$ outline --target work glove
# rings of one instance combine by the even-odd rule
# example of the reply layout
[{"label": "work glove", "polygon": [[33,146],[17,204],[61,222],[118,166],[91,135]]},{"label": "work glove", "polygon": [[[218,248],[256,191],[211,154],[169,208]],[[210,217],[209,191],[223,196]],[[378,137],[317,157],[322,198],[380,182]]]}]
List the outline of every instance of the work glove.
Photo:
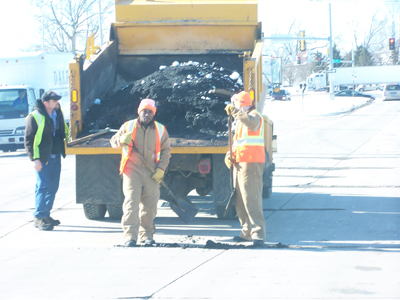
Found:
[{"label": "work glove", "polygon": [[120,136],[120,143],[122,143],[128,145],[129,145],[132,140],[132,136],[131,133],[126,133]]},{"label": "work glove", "polygon": [[226,105],[225,110],[228,116],[229,115],[230,115],[236,111],[235,106],[232,104],[230,103]]},{"label": "work glove", "polygon": [[231,161],[230,156],[230,152],[228,152],[225,157],[224,161],[228,169],[230,169],[234,163],[234,161]]},{"label": "work glove", "polygon": [[165,171],[159,168],[158,167],[152,177],[158,184],[162,182],[164,175]]}]

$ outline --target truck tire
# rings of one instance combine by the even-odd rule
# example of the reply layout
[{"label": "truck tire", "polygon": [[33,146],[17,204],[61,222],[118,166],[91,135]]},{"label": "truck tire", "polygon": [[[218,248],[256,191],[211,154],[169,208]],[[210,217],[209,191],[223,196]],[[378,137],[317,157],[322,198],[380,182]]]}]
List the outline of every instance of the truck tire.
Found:
[{"label": "truck tire", "polygon": [[121,220],[121,219],[123,215],[122,205],[120,204],[106,204],[107,209],[110,219],[115,220]]},{"label": "truck tire", "polygon": [[199,196],[203,196],[203,197],[208,195],[209,194],[209,190],[204,188],[196,188],[196,191]]},{"label": "truck tire", "polygon": [[264,198],[268,198],[271,196],[272,192],[272,169],[270,165],[269,167],[267,167],[263,174],[263,186],[262,197]]},{"label": "truck tire", "polygon": [[99,220],[103,219],[107,210],[107,208],[105,204],[83,204],[83,207],[86,218],[90,220]]},{"label": "truck tire", "polygon": [[215,211],[215,212],[219,219],[234,219],[236,215],[236,211],[234,205],[225,217],[224,216],[225,209],[231,195],[230,176],[229,169],[225,165],[224,160],[225,154],[212,154],[212,186],[213,188],[212,195]]}]

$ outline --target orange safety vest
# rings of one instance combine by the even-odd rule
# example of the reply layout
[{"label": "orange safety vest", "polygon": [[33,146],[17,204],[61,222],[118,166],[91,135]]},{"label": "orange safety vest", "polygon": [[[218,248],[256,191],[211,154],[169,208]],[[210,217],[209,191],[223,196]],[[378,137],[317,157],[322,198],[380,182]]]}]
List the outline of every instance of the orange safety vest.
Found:
[{"label": "orange safety vest", "polygon": [[265,156],[264,133],[264,122],[262,117],[260,113],[255,110],[255,111],[261,120],[260,126],[257,131],[252,131],[247,128],[244,124],[240,122],[235,133],[234,140],[234,144],[235,148],[234,152],[236,157],[235,158],[236,162],[261,163],[265,163]]},{"label": "orange safety vest", "polygon": [[[136,133],[137,123],[137,119],[133,120],[132,120],[125,123],[126,129],[126,133],[131,132],[132,137],[132,141],[129,145],[125,145],[122,149],[122,153],[120,167],[120,175],[124,172],[126,164],[128,160],[132,150],[132,145],[135,139]],[[161,155],[161,140],[164,134],[165,130],[165,126],[160,123],[156,121],[154,121],[157,136],[156,143],[155,160],[157,164],[160,159]]]}]

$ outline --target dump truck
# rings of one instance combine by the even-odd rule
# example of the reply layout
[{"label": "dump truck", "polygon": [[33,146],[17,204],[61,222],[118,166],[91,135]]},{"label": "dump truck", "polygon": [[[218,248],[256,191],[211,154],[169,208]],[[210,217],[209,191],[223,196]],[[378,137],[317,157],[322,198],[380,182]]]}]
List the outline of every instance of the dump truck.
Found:
[{"label": "dump truck", "polygon": [[[97,99],[103,99],[115,93],[128,83],[138,80],[158,70],[161,65],[170,65],[174,62],[195,61],[201,63],[215,63],[226,68],[239,71],[243,76],[244,89],[252,94],[257,111],[262,112],[267,92],[267,87],[262,78],[262,51],[263,47],[261,25],[257,19],[258,1],[151,1],[115,0],[116,22],[111,24],[110,39],[107,43],[99,47],[98,52],[89,59],[84,60],[82,56],[78,56],[70,63],[69,72],[71,103],[70,127],[71,140],[66,143],[66,151],[68,155],[76,155],[76,202],[82,204],[85,215],[88,219],[103,219],[106,213],[113,219],[120,219],[122,215],[123,194],[122,189],[122,179],[119,173],[121,151],[110,146],[109,140],[114,132],[108,129],[82,136],[85,114],[94,104]],[[231,193],[229,169],[224,165],[224,157],[229,148],[228,137],[211,141],[198,139],[188,136],[177,138],[169,131],[172,155],[164,180],[175,195],[186,197],[193,189],[201,196],[211,195],[213,201],[216,215],[220,218],[232,219],[236,215],[234,208],[224,216],[225,209]],[[267,116],[263,116],[265,124],[265,147],[267,160],[263,178],[263,197],[269,197],[272,191],[272,177],[274,169],[273,156],[276,139],[273,134],[273,122]],[[161,198],[167,200],[169,196],[161,187]],[[229,102],[229,91],[215,91],[226,95]]]}]

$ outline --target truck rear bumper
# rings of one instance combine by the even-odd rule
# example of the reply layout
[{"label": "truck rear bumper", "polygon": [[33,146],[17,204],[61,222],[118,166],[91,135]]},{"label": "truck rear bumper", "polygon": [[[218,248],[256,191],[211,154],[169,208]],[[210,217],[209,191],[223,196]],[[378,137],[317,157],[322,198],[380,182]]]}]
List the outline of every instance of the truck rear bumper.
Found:
[{"label": "truck rear bumper", "polygon": [[13,135],[11,136],[0,136],[0,150],[7,151],[15,149],[23,149],[24,147],[24,136],[19,136]]}]

